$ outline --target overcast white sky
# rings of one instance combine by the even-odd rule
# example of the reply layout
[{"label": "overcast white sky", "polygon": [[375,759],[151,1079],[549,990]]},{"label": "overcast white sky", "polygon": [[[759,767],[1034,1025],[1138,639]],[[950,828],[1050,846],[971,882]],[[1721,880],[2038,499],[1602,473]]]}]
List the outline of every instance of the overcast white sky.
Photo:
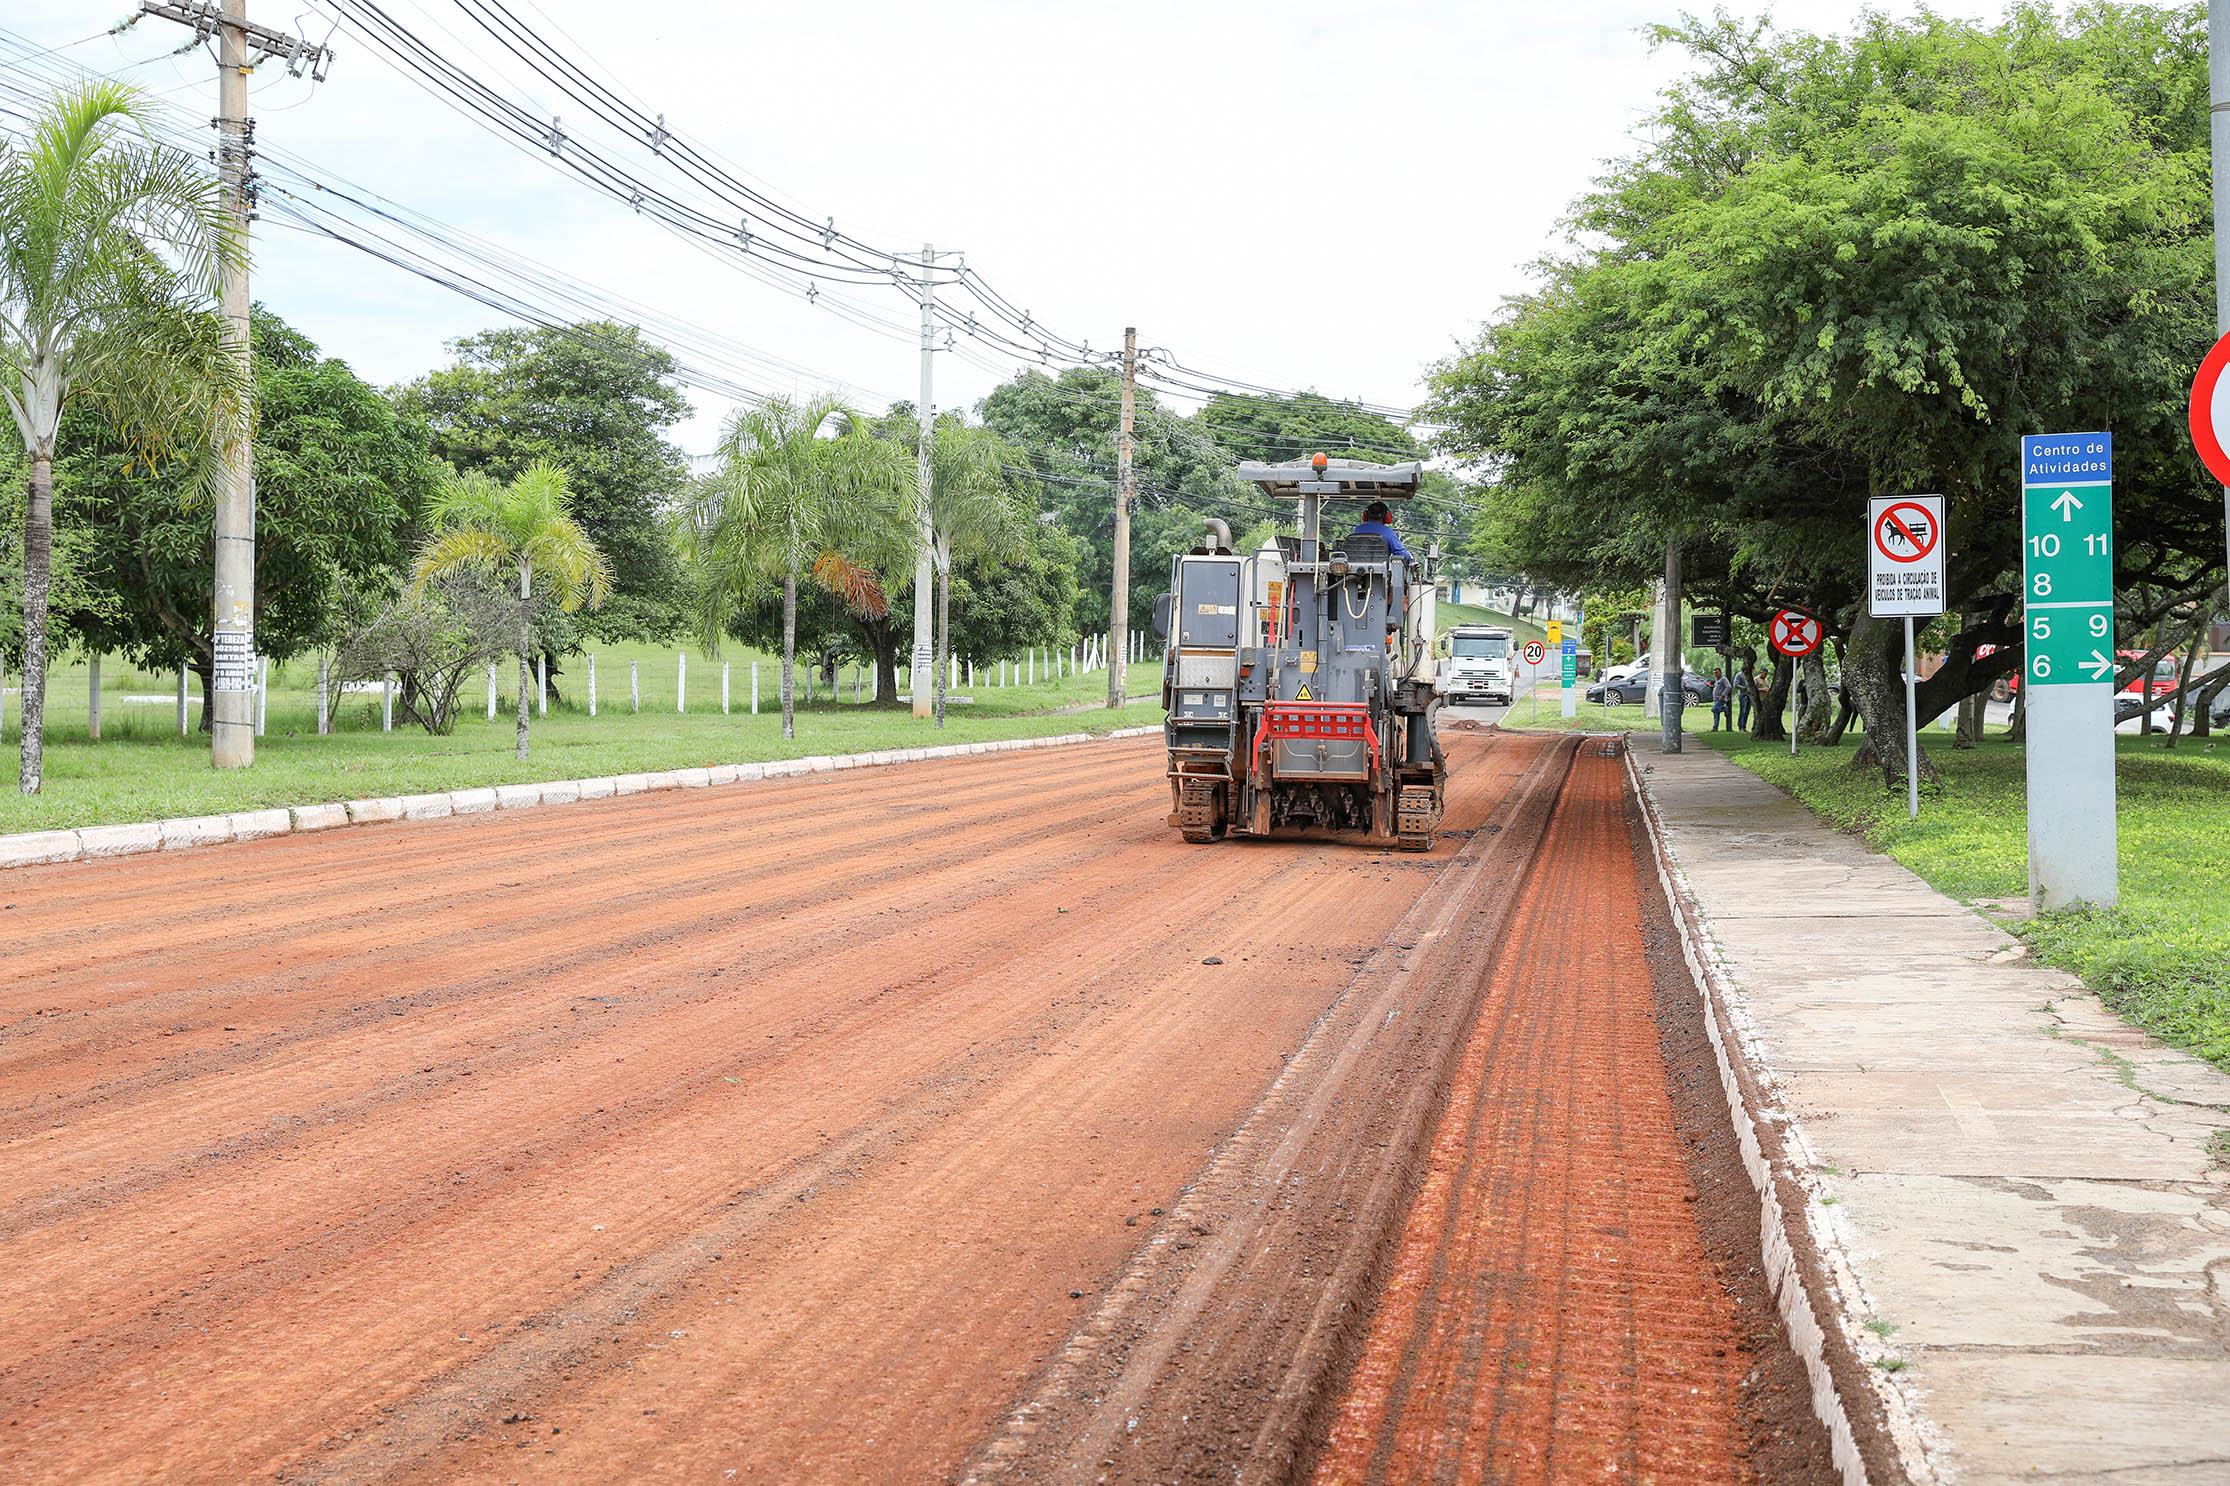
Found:
[{"label": "overcast white sky", "polygon": [[[1119,345],[1123,326],[1218,374],[1408,406],[1418,398],[1420,370],[1526,283],[1526,264],[1551,243],[1557,218],[1604,158],[1622,153],[1679,58],[1651,51],[1638,29],[1681,8],[1623,0],[1545,4],[1202,0],[1085,6],[981,0],[747,6],[686,0],[510,0],[525,21],[803,210],[896,251],[954,247],[1019,306],[1095,348]],[[870,404],[914,395],[916,346],[868,333],[719,263],[438,103],[343,28],[329,81],[315,88],[267,65],[252,82],[260,138],[418,210],[807,371],[748,367],[748,384],[766,392],[838,385]],[[259,227],[256,295],[373,381],[402,381],[442,362],[444,340],[501,322],[495,312],[341,248],[274,227]],[[214,111],[213,68],[203,52],[165,59],[184,33],[159,20],[95,41],[132,0],[43,0],[6,24],[85,67],[120,72],[203,118]],[[382,0],[391,14],[537,112],[586,130],[582,111],[501,53],[454,0]],[[250,1],[253,19],[322,39],[333,26],[322,0]],[[938,357],[938,404],[973,403],[999,379],[952,356]],[[1842,29],[1860,8],[1833,0],[1790,0],[1772,9],[1782,25]],[[709,448],[726,402],[698,394],[699,413],[678,435],[692,452]],[[863,291],[893,320],[917,313],[895,288]],[[1951,14],[1995,15],[2001,7],[1947,0]]]}]

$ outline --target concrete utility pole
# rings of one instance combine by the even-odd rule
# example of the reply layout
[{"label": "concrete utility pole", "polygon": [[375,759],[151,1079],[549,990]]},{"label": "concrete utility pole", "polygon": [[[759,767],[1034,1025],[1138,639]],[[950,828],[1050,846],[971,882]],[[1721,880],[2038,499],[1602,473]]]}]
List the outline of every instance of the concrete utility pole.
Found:
[{"label": "concrete utility pole", "polygon": [[1665,551],[1664,602],[1665,624],[1656,643],[1663,652],[1655,657],[1660,674],[1659,697],[1661,728],[1661,752],[1671,755],[1683,752],[1682,730],[1684,650],[1682,630],[1682,572],[1679,539],[1668,537]]},{"label": "concrete utility pole", "polygon": [[932,484],[934,304],[931,276],[935,256],[931,245],[925,244],[922,255],[920,367],[920,389],[918,407],[919,447],[917,459],[917,514],[919,550],[915,571],[911,681],[912,715],[919,720],[931,717],[933,708],[934,635],[931,600],[934,577],[933,527],[931,513]]},{"label": "concrete utility pole", "polygon": [[[2230,0],[2210,0],[2208,8],[2212,178],[2218,335],[2230,332]],[[2230,485],[2224,487],[2225,552],[2230,555]]]},{"label": "concrete utility pole", "polygon": [[[220,769],[252,765],[256,734],[255,613],[255,501],[252,441],[244,440],[224,453],[216,497],[212,656],[212,763]],[[142,2],[141,13],[187,25],[201,38],[218,38],[219,91],[217,160],[225,206],[244,244],[248,240],[258,195],[253,167],[254,126],[247,109],[247,77],[264,59],[282,58],[296,77],[307,68],[314,81],[322,81],[332,58],[327,48],[248,22],[245,0],[196,0],[186,4]],[[242,376],[252,385],[249,268],[244,254],[237,266],[226,266],[220,292],[220,312],[231,327]]]},{"label": "concrete utility pole", "polygon": [[[1136,358],[1136,327],[1125,328],[1118,457],[1118,478],[1115,500],[1111,597],[1111,633],[1127,632],[1129,593],[1130,510],[1135,496],[1134,421]],[[1127,702],[1125,667],[1120,662],[1108,666],[1107,707],[1120,708]]]}]

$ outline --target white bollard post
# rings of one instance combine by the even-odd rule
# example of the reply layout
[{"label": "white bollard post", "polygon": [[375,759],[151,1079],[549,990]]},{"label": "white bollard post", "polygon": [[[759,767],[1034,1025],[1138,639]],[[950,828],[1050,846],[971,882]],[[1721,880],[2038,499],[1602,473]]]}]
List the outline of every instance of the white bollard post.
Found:
[{"label": "white bollard post", "polygon": [[588,706],[589,714],[592,718],[596,716],[598,707],[596,657],[594,653],[589,653],[588,658]]},{"label": "white bollard post", "polygon": [[185,736],[188,732],[187,668],[182,665],[178,677],[176,706],[178,731],[181,736]]},{"label": "white bollard post", "polygon": [[630,695],[631,713],[639,714],[640,708],[639,677],[639,662],[632,658],[629,663],[630,677]]},{"label": "white bollard post", "polygon": [[873,702],[879,699],[879,662],[868,666],[868,674],[867,681],[869,702]]},{"label": "white bollard post", "polygon": [[679,652],[677,656],[677,713],[686,713],[686,652]]},{"label": "white bollard post", "polygon": [[865,667],[855,660],[854,675],[854,700],[856,706],[864,700],[865,678],[863,674]]},{"label": "white bollard post", "polygon": [[547,693],[546,654],[538,652],[536,659],[536,674],[538,698],[537,716],[547,716]]},{"label": "white bollard post", "polygon": [[976,681],[973,662],[971,658],[966,665],[967,686],[971,692],[975,689]]},{"label": "white bollard post", "polygon": [[319,736],[330,735],[330,676],[329,657],[321,653],[319,660],[317,684],[317,732]]},{"label": "white bollard post", "polygon": [[257,660],[258,668],[254,736],[263,736],[265,732],[269,681],[269,658],[258,656]]},{"label": "white bollard post", "polygon": [[804,702],[809,706],[813,700],[813,692],[814,674],[817,667],[811,664],[804,666],[805,684]]},{"label": "white bollard post", "polygon": [[722,666],[721,689],[721,711],[724,716],[729,715],[730,709],[730,662],[723,660]]},{"label": "white bollard post", "polygon": [[94,654],[89,656],[89,741],[99,741],[101,720],[100,715],[101,690],[100,681],[100,655]]},{"label": "white bollard post", "polygon": [[498,673],[496,664],[491,662],[488,667],[486,694],[486,718],[491,722],[496,718],[498,702]]},{"label": "white bollard post", "polygon": [[392,732],[394,683],[394,673],[388,672],[383,677],[382,732]]},{"label": "white bollard post", "polygon": [[752,716],[759,715],[760,705],[760,664],[754,659],[751,666],[750,709]]}]

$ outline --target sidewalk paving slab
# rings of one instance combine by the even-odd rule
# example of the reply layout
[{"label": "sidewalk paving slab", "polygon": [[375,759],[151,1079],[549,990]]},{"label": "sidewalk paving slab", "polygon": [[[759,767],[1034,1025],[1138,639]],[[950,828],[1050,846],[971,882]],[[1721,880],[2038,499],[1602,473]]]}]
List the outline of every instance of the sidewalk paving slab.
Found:
[{"label": "sidewalk paving slab", "polygon": [[1839,1248],[1858,1292],[1842,1296],[1846,1328],[1868,1328],[1867,1353],[1904,1369],[1880,1374],[1885,1399],[1916,1424],[1903,1464],[1914,1478],[1977,1485],[2022,1479],[2181,1483],[2230,1481],[2230,1175],[2207,1149],[2211,1135],[2230,1124],[2230,1076],[2121,1022],[2070,974],[2037,965],[1999,926],[1825,824],[1784,793],[1706,749],[1666,757],[1643,743],[1634,755],[1669,851],[1710,948],[1755,1071],[1786,1112],[1791,1145],[1812,1165],[1813,1229]]}]

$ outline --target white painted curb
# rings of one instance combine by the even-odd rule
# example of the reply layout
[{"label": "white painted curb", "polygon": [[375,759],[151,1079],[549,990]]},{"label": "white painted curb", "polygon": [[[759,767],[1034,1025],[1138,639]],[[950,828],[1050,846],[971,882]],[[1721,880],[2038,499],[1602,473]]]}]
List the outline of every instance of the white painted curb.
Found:
[{"label": "white painted curb", "polygon": [[[1835,1327],[1840,1350],[1857,1359],[1888,1419],[1889,1444],[1912,1483],[1937,1481],[1916,1439],[1908,1405],[1901,1393],[1869,1365],[1857,1336],[1859,1318],[1847,1314],[1837,1297],[1850,1293],[1852,1272],[1839,1238],[1812,1221],[1809,1207],[1795,1215],[1821,1259],[1817,1265],[1805,1265],[1790,1238],[1790,1215],[1785,1211],[1777,1175],[1789,1176],[1798,1192],[1810,1191],[1802,1171],[1777,1172],[1763,1152],[1758,1123],[1769,1114],[1750,1105],[1735,1067],[1745,1051],[1729,1044],[1734,1034],[1726,993],[1730,983],[1699,922],[1699,909],[1674,879],[1668,864],[1674,859],[1630,746],[1621,754],[1653,848],[1653,862],[1699,1001],[1743,1162],[1759,1197],[1761,1250],[1767,1279],[1790,1345],[1807,1372],[1814,1412],[1829,1433],[1832,1458],[1846,1486],[1870,1486],[1843,1396],[1827,1364],[1828,1324]],[[1799,1145],[1798,1134],[1784,1118],[1783,1142]],[[1754,1083],[1770,1083],[1769,1071],[1752,1067]]]},{"label": "white painted curb", "polygon": [[1098,734],[1078,733],[841,755],[754,762],[644,774],[464,789],[449,792],[329,803],[168,820],[0,835],[0,869],[200,846],[378,822],[425,819],[570,803],[649,791],[707,787],[858,768],[1157,735],[1164,731],[1159,724]]}]

